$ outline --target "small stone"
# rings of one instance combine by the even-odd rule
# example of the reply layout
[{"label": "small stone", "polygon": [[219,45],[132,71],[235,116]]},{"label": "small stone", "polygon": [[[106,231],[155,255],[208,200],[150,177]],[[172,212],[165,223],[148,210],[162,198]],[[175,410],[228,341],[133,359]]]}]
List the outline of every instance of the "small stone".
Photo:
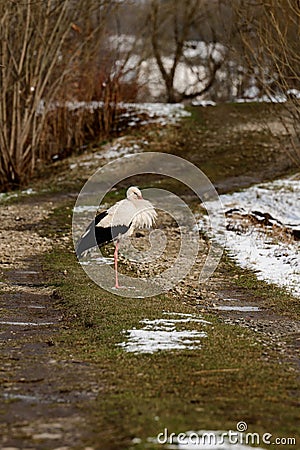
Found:
[{"label": "small stone", "polygon": [[70,450],[70,447],[64,446],[63,447],[59,447],[52,449],[55,450]]},{"label": "small stone", "polygon": [[70,450],[70,447],[64,446],[63,447],[59,447],[52,449],[55,450]]},{"label": "small stone", "polygon": [[63,438],[61,433],[51,433],[43,432],[45,433],[36,434],[31,437],[35,440],[44,440],[48,439],[55,440]]}]

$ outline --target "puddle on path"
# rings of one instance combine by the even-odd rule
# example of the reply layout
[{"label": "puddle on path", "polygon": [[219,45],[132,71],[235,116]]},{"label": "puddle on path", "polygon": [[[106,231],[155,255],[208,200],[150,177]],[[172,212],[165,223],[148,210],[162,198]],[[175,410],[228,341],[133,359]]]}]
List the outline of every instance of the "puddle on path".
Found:
[{"label": "puddle on path", "polygon": [[194,314],[164,313],[169,318],[153,319],[155,320],[145,319],[140,322],[143,326],[142,328],[123,331],[127,336],[127,341],[117,344],[125,349],[124,351],[136,353],[153,353],[158,351],[183,350],[192,350],[199,349],[203,338],[207,337],[207,333],[204,331],[185,329],[184,325],[190,323],[195,323],[202,324],[203,327],[211,323]]},{"label": "puddle on path", "polygon": [[39,397],[33,395],[15,394],[7,393],[3,393],[3,398],[9,400],[20,400],[30,402],[40,402],[40,398],[37,398]]},{"label": "puddle on path", "polygon": [[37,305],[28,305],[27,308],[34,309],[43,309],[47,308],[45,306]]},{"label": "puddle on path", "polygon": [[262,310],[258,307],[254,306],[235,306],[219,305],[221,306],[216,306],[212,309],[214,309],[222,311],[229,311],[246,312],[258,312]]},{"label": "puddle on path", "polygon": [[47,404],[47,403],[64,404],[76,401],[91,399],[95,399],[95,393],[92,393],[84,391],[77,391],[73,390],[72,392],[66,392],[63,396],[58,392],[44,392],[40,394],[35,395],[18,393],[14,392],[5,392],[1,395],[5,400],[9,400],[20,401],[28,403]]},{"label": "puddle on path", "polygon": [[41,323],[33,322],[25,322],[7,321],[0,321],[0,325],[20,326],[44,326],[55,325],[55,322],[39,322]]},{"label": "puddle on path", "polygon": [[[89,260],[84,260],[80,261],[80,263],[82,266],[95,265],[101,265],[114,264],[114,259],[112,258],[103,257],[95,256],[91,256],[87,259]],[[98,253],[97,254],[98,256]]]}]

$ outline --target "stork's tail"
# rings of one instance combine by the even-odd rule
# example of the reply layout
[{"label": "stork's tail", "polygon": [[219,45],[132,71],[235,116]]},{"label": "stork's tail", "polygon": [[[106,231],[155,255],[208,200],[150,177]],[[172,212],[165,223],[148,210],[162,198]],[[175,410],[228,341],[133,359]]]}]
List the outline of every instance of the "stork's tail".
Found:
[{"label": "stork's tail", "polygon": [[84,242],[81,238],[78,242],[75,250],[77,258],[80,259],[83,254],[86,249],[87,251],[87,248],[85,248]]},{"label": "stork's tail", "polygon": [[98,245],[97,244],[97,243],[95,235],[94,227],[91,226],[79,240],[77,243],[76,249],[75,250],[77,258],[80,259],[85,251]]}]

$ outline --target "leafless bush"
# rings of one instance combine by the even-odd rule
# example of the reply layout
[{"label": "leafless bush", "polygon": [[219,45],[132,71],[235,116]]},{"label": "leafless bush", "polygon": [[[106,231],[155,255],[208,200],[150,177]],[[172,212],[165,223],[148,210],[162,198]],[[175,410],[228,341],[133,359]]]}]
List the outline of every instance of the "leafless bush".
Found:
[{"label": "leafless bush", "polygon": [[32,4],[32,2],[16,2],[1,0],[0,5],[1,68],[0,83],[0,119],[1,123],[0,138],[1,151],[0,180],[1,184],[18,184],[23,182],[34,169],[39,152],[39,138],[43,128],[45,118],[43,114],[37,115],[37,111],[43,98],[50,102],[63,77],[66,67],[60,60],[64,44],[71,24],[67,2],[54,2],[49,0]]},{"label": "leafless bush", "polygon": [[268,96],[271,101],[281,96],[283,100],[287,100],[283,104],[279,118],[286,132],[289,136],[292,148],[289,155],[300,165],[300,100],[299,96],[300,86],[300,61],[299,46],[300,24],[300,2],[292,0],[279,1],[275,0],[268,0],[263,2],[255,0],[243,0],[238,2],[233,2],[238,19],[237,25],[243,46],[245,60],[255,80],[260,93]]},{"label": "leafless bush", "polygon": [[[222,66],[227,56],[227,47],[220,45],[219,34],[220,17],[219,2],[208,2],[204,0],[184,0],[180,2],[173,0],[164,3],[159,0],[150,0],[149,5],[149,10],[147,18],[148,26],[147,30],[150,37],[153,55],[165,87],[167,101],[171,103],[186,100],[190,100],[204,94],[210,90],[216,81],[218,72]],[[182,89],[176,86],[176,76],[180,70],[186,71],[185,82],[186,88]]]},{"label": "leafless bush", "polygon": [[[113,57],[109,53],[106,42],[114,13],[118,6],[118,2],[107,0],[51,0],[18,2],[11,0],[0,0],[0,186],[5,188],[19,185],[27,181],[35,169],[37,161],[50,159],[53,155],[82,144],[90,132],[90,137],[109,132],[112,127],[115,116],[115,108],[121,93],[121,77],[122,67],[115,70]],[[90,113],[88,109],[76,110],[69,110],[66,102],[80,100],[87,102],[94,100],[103,102],[101,110]]]}]

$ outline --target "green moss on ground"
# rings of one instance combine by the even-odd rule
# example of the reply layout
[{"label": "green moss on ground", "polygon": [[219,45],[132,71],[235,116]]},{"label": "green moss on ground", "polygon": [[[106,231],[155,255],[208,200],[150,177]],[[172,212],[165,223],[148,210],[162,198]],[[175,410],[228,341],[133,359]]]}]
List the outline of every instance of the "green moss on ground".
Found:
[{"label": "green moss on ground", "polygon": [[[101,289],[89,280],[77,261],[71,245],[60,242],[43,261],[49,284],[55,289],[55,303],[64,315],[61,331],[56,335],[53,351],[62,360],[71,359],[88,363],[98,390],[97,400],[77,404],[86,418],[90,446],[107,449],[129,449],[134,436],[143,440],[135,449],[154,448],[150,443],[145,444],[148,437],[154,437],[166,427],[171,432],[177,433],[191,429],[236,429],[236,423],[243,420],[248,423],[250,432],[271,433],[275,436],[294,437],[299,441],[298,379],[293,367],[284,363],[272,349],[263,347],[251,330],[223,324],[216,316],[204,315],[211,323],[205,330],[208,334],[199,350],[189,351],[159,352],[152,355],[126,353],[117,344],[125,340],[124,330],[140,327],[140,320],[161,318],[164,311],[195,313],[196,309],[183,303],[180,297],[172,299],[162,296],[146,299],[121,298]],[[192,116],[176,127],[152,127],[134,132],[137,138],[142,135],[149,143],[148,150],[168,152],[186,158],[201,168],[216,185],[221,193],[286,174],[294,169],[281,146],[265,129],[248,130],[242,127],[250,122],[258,124],[271,113],[268,105],[259,105],[255,108],[245,105],[221,105],[216,108],[191,108]],[[237,269],[226,257],[221,270],[232,278],[233,283],[258,296],[269,296],[276,310],[284,313],[289,307],[290,298],[284,297],[279,289],[260,284],[250,272]],[[68,163],[64,162],[44,185],[53,193],[78,193],[84,182],[84,177],[68,170]],[[49,219],[40,225],[40,233],[54,238],[69,232],[71,221],[71,200],[65,200],[61,207],[56,209]],[[172,181],[150,176],[146,178],[135,177],[130,184],[150,185],[173,190],[179,194],[188,194],[186,187]],[[123,196],[128,179],[124,185],[120,183],[117,194],[112,194],[107,200],[115,200]],[[201,325],[193,324],[193,329],[203,330]],[[68,389],[79,389],[70,383]],[[296,448],[286,445],[275,448]]]},{"label": "green moss on ground", "polygon": [[[236,423],[242,420],[249,424],[249,432],[266,433],[282,437],[299,437],[298,432],[299,411],[295,394],[298,387],[298,380],[293,369],[278,359],[278,355],[270,349],[266,349],[256,341],[255,335],[252,331],[235,326],[226,325],[214,316],[204,315],[211,323],[204,330],[202,324],[193,323],[192,328],[207,332],[208,336],[203,338],[200,350],[187,351],[159,352],[152,354],[134,354],[126,352],[117,344],[125,340],[124,330],[140,328],[140,320],[161,318],[164,311],[195,313],[195,308],[183,304],[181,298],[171,299],[165,296],[142,299],[123,298],[106,292],[89,280],[77,261],[71,248],[67,251],[56,246],[46,258],[45,267],[49,275],[49,283],[55,287],[57,307],[64,312],[66,329],[57,336],[54,348],[61,359],[71,356],[76,360],[91,363],[99,391],[97,399],[87,405],[82,404],[82,411],[86,415],[91,438],[87,444],[93,445],[100,440],[107,449],[129,448],[135,436],[143,440],[135,449],[144,449],[147,437],[154,437],[166,428],[171,432],[179,433],[192,429],[236,429]],[[65,206],[54,213],[58,227],[60,222],[67,223],[70,219]],[[148,443],[146,448],[156,448]],[[54,226],[55,219],[49,225]]]}]

